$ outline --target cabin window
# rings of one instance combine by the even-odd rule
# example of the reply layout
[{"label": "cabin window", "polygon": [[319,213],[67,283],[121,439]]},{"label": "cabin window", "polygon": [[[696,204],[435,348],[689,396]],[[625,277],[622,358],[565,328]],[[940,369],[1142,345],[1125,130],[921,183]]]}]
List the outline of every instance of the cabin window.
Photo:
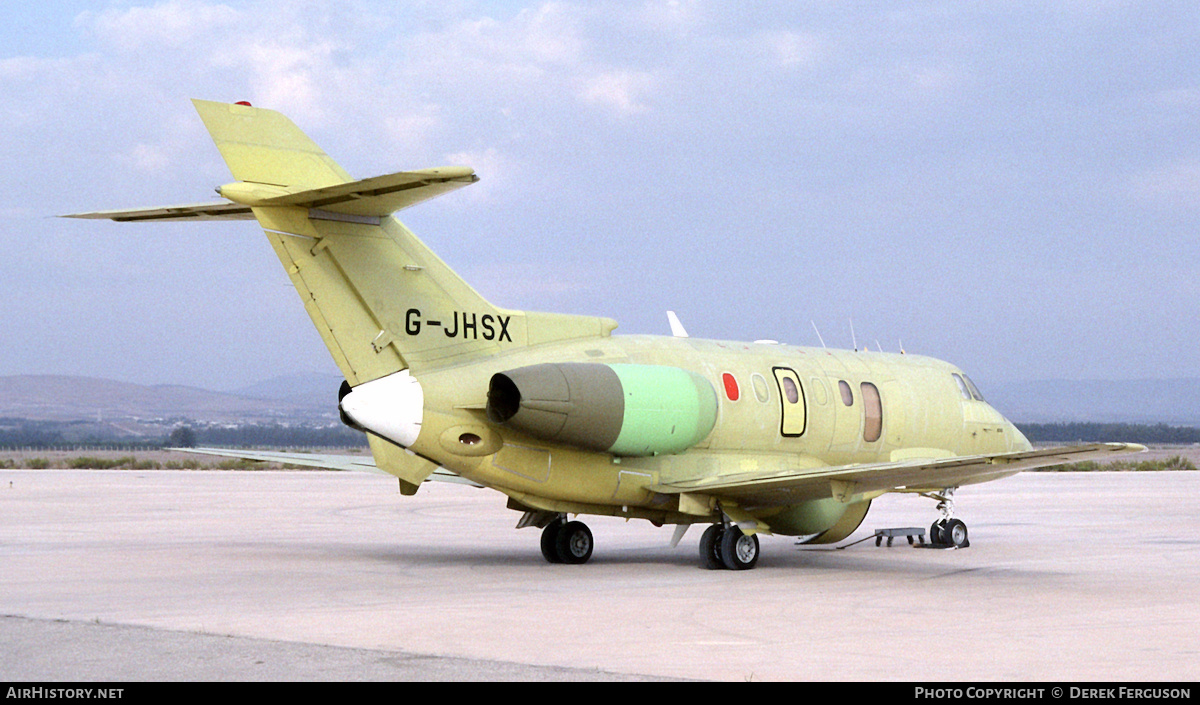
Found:
[{"label": "cabin window", "polygon": [[952,373],[952,375],[963,399],[970,400],[972,396],[962,376],[956,373]]},{"label": "cabin window", "polygon": [[782,380],[784,395],[789,404],[796,404],[799,400],[799,393],[796,383],[789,377],[784,377]]},{"label": "cabin window", "polygon": [[860,387],[864,404],[864,428],[863,437],[865,442],[872,442],[880,439],[882,428],[882,407],[880,395],[876,386],[868,382],[863,382]]},{"label": "cabin window", "polygon": [[850,385],[844,380],[839,380],[838,385],[842,400],[845,406],[852,406],[854,401],[852,391]]},{"label": "cabin window", "polygon": [[739,401],[740,396],[740,391],[738,383],[735,377],[731,373],[725,372],[722,376],[724,388],[728,399],[733,402]]},{"label": "cabin window", "polygon": [[967,375],[963,374],[962,377],[970,391],[971,396],[976,400],[980,401],[984,401],[984,399],[976,386]]},{"label": "cabin window", "polygon": [[752,384],[755,395],[759,402],[766,403],[769,399],[769,392],[766,379],[761,374],[755,373],[752,376]]},{"label": "cabin window", "polygon": [[817,377],[811,377],[809,387],[813,392],[816,403],[823,406],[827,403],[829,394],[828,388],[823,380]]}]

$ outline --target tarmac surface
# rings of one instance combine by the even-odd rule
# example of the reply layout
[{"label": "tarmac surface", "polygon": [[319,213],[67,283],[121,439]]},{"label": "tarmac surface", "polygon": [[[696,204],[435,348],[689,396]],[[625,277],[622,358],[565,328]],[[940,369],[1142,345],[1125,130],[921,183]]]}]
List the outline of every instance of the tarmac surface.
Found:
[{"label": "tarmac surface", "polygon": [[[537,529],[513,530],[517,518],[498,493],[456,485],[426,484],[415,497],[401,497],[393,480],[378,475],[298,472],[0,470],[0,680],[626,680],[631,679],[972,681],[977,680],[1142,681],[1196,680],[1200,675],[1200,472],[1032,473],[958,490],[957,513],[970,527],[970,549],[917,551],[900,539],[890,548],[866,541],[845,549],[797,548],[788,537],[764,537],[758,568],[742,572],[703,570],[697,554],[698,526],[671,550],[671,527],[585,516],[596,537],[595,555],[585,566],[549,565],[540,557]],[[883,527],[927,526],[937,516],[931,500],[901,495],[879,498],[851,542]]]}]

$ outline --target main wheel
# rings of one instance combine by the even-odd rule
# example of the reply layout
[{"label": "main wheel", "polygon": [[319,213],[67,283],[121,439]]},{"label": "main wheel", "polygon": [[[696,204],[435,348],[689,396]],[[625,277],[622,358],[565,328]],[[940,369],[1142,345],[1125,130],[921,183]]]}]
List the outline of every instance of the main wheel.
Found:
[{"label": "main wheel", "polygon": [[721,555],[721,546],[724,528],[721,524],[714,524],[705,531],[700,540],[699,547],[699,552],[705,568],[713,570],[726,568]]},{"label": "main wheel", "polygon": [[564,524],[561,520],[556,519],[544,527],[541,536],[540,546],[543,557],[550,563],[555,564],[563,562],[559,556],[557,546],[557,538]]},{"label": "main wheel", "polygon": [[965,523],[957,519],[950,519],[944,526],[942,530],[942,537],[945,545],[964,548],[969,546],[968,533]]},{"label": "main wheel", "polygon": [[559,531],[556,540],[556,550],[559,562],[569,564],[583,564],[590,559],[593,549],[593,538],[592,534],[586,525],[578,521],[572,521],[563,525]]},{"label": "main wheel", "polygon": [[738,526],[730,526],[724,533],[721,542],[721,557],[726,567],[732,570],[744,570],[753,568],[757,562],[759,554],[759,541],[756,535],[745,535]]}]

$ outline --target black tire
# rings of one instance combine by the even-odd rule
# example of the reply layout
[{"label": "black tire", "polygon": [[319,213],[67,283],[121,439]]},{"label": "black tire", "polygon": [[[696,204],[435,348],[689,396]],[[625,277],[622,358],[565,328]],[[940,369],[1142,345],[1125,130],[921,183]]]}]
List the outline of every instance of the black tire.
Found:
[{"label": "black tire", "polygon": [[556,552],[560,562],[567,564],[584,564],[590,559],[593,549],[593,538],[592,534],[586,525],[578,521],[572,521],[563,525],[559,531],[556,540]]},{"label": "black tire", "polygon": [[759,555],[759,541],[756,535],[746,535],[736,526],[730,526],[724,533],[721,542],[721,557],[726,567],[732,570],[747,570],[752,568],[756,565]]},{"label": "black tire", "polygon": [[699,545],[700,556],[705,568],[711,570],[723,569],[726,567],[721,556],[721,545],[725,527],[719,524],[714,524],[707,529],[702,536]]},{"label": "black tire", "polygon": [[543,557],[550,563],[555,564],[562,562],[559,556],[557,546],[557,541],[558,535],[564,524],[561,520],[556,519],[544,527],[541,536],[540,546]]},{"label": "black tire", "polygon": [[946,545],[944,542],[941,520],[933,522],[930,528],[929,536],[931,545],[936,546]]},{"label": "black tire", "polygon": [[957,519],[951,519],[945,525],[942,530],[942,538],[945,545],[960,548],[964,548],[969,546],[968,533],[965,523]]}]

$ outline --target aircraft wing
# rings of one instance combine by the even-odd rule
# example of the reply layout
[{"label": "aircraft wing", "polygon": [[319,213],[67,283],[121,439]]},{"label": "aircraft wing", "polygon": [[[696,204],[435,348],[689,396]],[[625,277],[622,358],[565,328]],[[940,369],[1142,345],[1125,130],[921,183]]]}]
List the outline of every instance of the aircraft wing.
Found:
[{"label": "aircraft wing", "polygon": [[937,458],[918,458],[889,462],[796,469],[776,469],[729,474],[660,484],[652,489],[663,494],[693,493],[735,500],[741,507],[771,507],[830,496],[849,502],[854,495],[875,494],[891,491],[913,492],[934,491],[1001,478],[1024,470],[1079,461],[1105,459],[1120,454],[1145,451],[1145,446],[1125,443],[1100,443],[991,454]]},{"label": "aircraft wing", "polygon": [[[270,462],[332,470],[365,472],[393,476],[379,468],[371,455],[320,454],[258,451],[218,448],[172,448],[168,450],[207,455]],[[482,486],[439,466],[428,478],[428,480],[466,484],[477,487]]]}]

